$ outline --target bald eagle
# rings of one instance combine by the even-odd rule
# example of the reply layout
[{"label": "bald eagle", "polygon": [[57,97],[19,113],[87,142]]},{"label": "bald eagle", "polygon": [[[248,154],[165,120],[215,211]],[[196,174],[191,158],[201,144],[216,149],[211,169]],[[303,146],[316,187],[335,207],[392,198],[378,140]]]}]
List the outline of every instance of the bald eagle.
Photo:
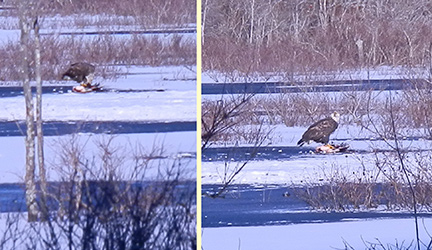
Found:
[{"label": "bald eagle", "polygon": [[96,66],[90,65],[92,64],[82,62],[78,62],[78,63],[71,64],[67,71],[63,74],[62,75],[61,79],[64,80],[73,80],[81,84],[82,86],[87,87],[91,87],[91,83],[94,77],[95,67]]},{"label": "bald eagle", "polygon": [[333,112],[330,116],[324,119],[318,121],[310,126],[307,130],[302,136],[302,138],[298,141],[297,145],[301,146],[306,143],[310,143],[312,141],[318,142],[319,143],[328,144],[329,140],[329,136],[337,129],[339,120],[341,115],[337,112]]}]

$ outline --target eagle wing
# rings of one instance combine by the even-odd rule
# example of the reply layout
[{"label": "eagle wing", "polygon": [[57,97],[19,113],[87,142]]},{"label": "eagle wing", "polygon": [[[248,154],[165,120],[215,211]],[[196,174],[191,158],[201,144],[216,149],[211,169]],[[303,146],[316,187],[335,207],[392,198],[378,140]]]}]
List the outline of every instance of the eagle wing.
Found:
[{"label": "eagle wing", "polygon": [[73,80],[78,82],[82,82],[86,76],[90,75],[90,74],[94,73],[95,69],[96,68],[92,65],[87,63],[78,62],[80,63],[75,63],[71,65],[67,71],[62,75],[62,80],[66,76],[70,77]]},{"label": "eagle wing", "polygon": [[311,125],[305,133],[303,134],[302,139],[304,141],[313,141],[325,143],[328,143],[330,134],[334,132],[338,126],[338,123],[331,118],[327,118],[319,121]]},{"label": "eagle wing", "polygon": [[87,75],[91,73],[94,73],[96,67],[88,63],[78,62],[79,63],[75,63],[70,66],[70,69],[72,69],[76,72],[78,73],[78,72],[82,74]]}]

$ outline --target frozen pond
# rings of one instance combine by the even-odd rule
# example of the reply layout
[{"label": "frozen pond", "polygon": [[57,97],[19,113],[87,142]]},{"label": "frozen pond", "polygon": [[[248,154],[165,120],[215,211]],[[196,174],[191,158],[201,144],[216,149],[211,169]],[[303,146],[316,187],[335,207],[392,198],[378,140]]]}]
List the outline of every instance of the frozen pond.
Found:
[{"label": "frozen pond", "polygon": [[[164,89],[115,89],[105,88],[101,90],[91,94],[100,94],[109,92],[114,93],[131,93],[154,92],[164,92]],[[72,93],[73,86],[57,85],[59,86],[42,86],[42,94],[57,94]],[[0,97],[10,97],[23,96],[23,87],[0,87]],[[36,92],[36,88],[32,86],[32,93],[35,94]]]},{"label": "frozen pond", "polygon": [[[169,132],[192,131],[196,131],[196,122],[138,122],[116,121],[102,121],[98,122],[86,121],[71,121],[67,122],[57,121],[43,122],[43,132],[45,136],[56,136],[77,133],[112,134],[110,135],[119,134],[142,133],[164,133]],[[21,121],[15,122],[0,122],[0,136],[21,136],[25,134],[26,128],[25,122]]]},{"label": "frozen pond", "polygon": [[[25,200],[25,188],[23,184],[10,183],[12,184],[0,184],[0,213],[21,212],[27,211]],[[187,196],[193,194],[194,194],[196,185],[195,181],[185,181],[187,182],[179,183],[176,187],[176,193],[182,194]],[[48,184],[48,188],[54,193],[63,184],[56,182],[52,182]],[[54,199],[50,199],[48,202],[50,209],[55,210],[58,208],[58,203]],[[133,184],[136,187],[140,187],[148,185],[155,185],[151,182],[138,182]],[[106,183],[90,182],[89,181],[89,185],[93,186],[97,186],[100,184],[104,184]],[[121,187],[127,185],[127,183],[119,182],[115,184]]]},{"label": "frozen pond", "polygon": [[294,85],[288,82],[287,83],[281,82],[265,82],[243,83],[231,83],[227,84],[219,83],[202,83],[202,95],[215,94],[231,94],[254,93],[264,94],[269,93],[291,93],[314,92],[330,92],[353,91],[390,90],[399,90],[411,87],[414,81],[418,87],[419,80],[394,79],[388,80],[383,80],[367,80],[361,81],[357,80],[345,81],[340,81],[307,83],[302,83],[296,82]]},{"label": "frozen pond", "polygon": [[[251,226],[287,225],[292,224],[338,222],[352,220],[386,218],[411,218],[413,213],[399,211],[395,212],[381,211],[332,212],[311,210],[307,203],[292,195],[301,191],[301,187],[263,186],[260,187],[247,185],[235,185],[230,188],[230,193],[218,198],[211,198],[205,195],[202,196],[202,223],[203,227]],[[218,189],[218,185],[204,185],[202,188],[203,193],[214,192]],[[427,218],[432,217],[431,213],[419,213],[419,216]]]}]

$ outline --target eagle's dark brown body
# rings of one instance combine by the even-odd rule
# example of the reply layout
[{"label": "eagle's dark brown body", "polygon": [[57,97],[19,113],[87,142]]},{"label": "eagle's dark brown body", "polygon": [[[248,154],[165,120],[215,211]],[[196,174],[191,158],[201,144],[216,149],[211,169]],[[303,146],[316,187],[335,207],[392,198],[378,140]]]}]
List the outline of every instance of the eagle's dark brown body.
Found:
[{"label": "eagle's dark brown body", "polygon": [[75,81],[79,83],[84,86],[90,86],[93,79],[95,70],[95,66],[91,65],[92,64],[82,62],[78,62],[71,65],[67,71],[62,75],[61,79],[65,80],[66,79],[70,79]]},{"label": "eagle's dark brown body", "polygon": [[311,143],[309,142],[314,141],[320,143],[327,144],[329,141],[330,134],[334,132],[337,129],[340,115],[336,112],[334,112],[330,117],[320,120],[311,125],[307,130],[302,136],[302,139],[299,140],[297,144],[301,146],[306,143]]}]

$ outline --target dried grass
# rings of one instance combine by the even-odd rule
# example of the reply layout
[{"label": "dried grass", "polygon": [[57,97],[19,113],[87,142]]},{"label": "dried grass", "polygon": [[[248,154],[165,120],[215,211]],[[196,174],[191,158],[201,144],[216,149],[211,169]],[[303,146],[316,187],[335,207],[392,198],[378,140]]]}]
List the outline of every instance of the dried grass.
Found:
[{"label": "dried grass", "polygon": [[[60,39],[52,36],[42,37],[41,45],[42,49],[41,54],[43,80],[59,80],[61,73],[72,63],[79,61],[85,61],[99,66],[100,76],[105,77],[111,77],[117,73],[108,66],[112,65],[147,65],[154,66],[177,65],[195,65],[195,42],[188,40],[183,41],[183,37],[178,35],[173,35],[170,39],[157,37],[158,36],[145,37],[141,35],[132,35],[128,38],[119,38],[108,35],[100,35],[91,39],[84,37],[75,37]],[[3,59],[0,63],[0,70],[1,80],[6,81],[20,80],[19,68],[16,65],[16,56],[19,51],[19,44],[10,42],[0,48],[0,55]]]}]

